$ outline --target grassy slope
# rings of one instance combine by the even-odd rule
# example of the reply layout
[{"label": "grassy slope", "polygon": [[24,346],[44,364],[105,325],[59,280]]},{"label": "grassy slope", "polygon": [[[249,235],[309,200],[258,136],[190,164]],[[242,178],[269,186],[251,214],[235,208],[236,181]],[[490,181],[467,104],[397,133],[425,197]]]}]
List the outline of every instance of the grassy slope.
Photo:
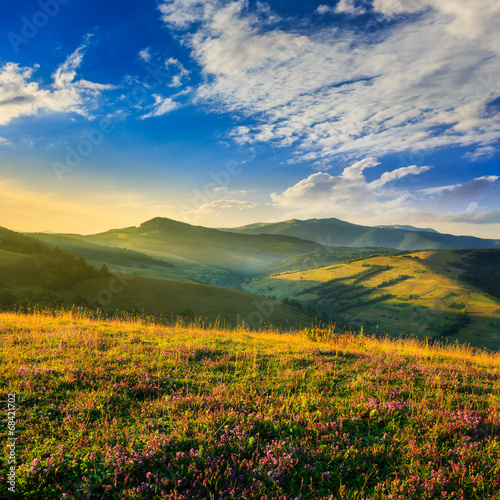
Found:
[{"label": "grassy slope", "polygon": [[[170,279],[186,279],[204,283],[237,288],[240,276],[245,274],[259,272],[271,265],[292,257],[321,250],[321,246],[300,239],[284,236],[262,235],[258,236],[234,234],[198,226],[194,226],[163,218],[155,218],[136,227],[118,229],[94,235],[72,235],[70,239],[66,236],[49,234],[32,236],[40,239],[45,243],[61,246],[76,254],[80,254],[95,264],[118,262],[133,273],[150,277],[161,277],[165,275]],[[157,260],[173,264],[176,268],[164,269],[159,267],[152,262],[144,262],[144,255]],[[127,255],[123,255],[124,249],[135,251],[135,255],[131,252]]]},{"label": "grassy slope", "polygon": [[[476,289],[461,282],[457,278],[465,270],[452,266],[451,261],[461,259],[458,254],[451,252],[421,252],[407,256],[381,256],[350,263],[323,267],[307,271],[283,273],[249,281],[243,285],[245,289],[254,293],[276,295],[278,300],[284,297],[296,298],[304,302],[314,301],[320,308],[354,326],[366,325],[372,332],[376,329],[392,334],[415,333],[424,336],[437,336],[449,325],[458,322],[461,310],[465,309],[470,319],[470,323],[462,327],[458,333],[450,336],[450,340],[458,339],[491,347],[500,347],[500,301]],[[355,283],[352,277],[370,268],[363,266],[390,266],[388,270],[376,273]],[[360,306],[360,301],[365,302],[385,294],[392,294],[390,298],[379,302]],[[342,285],[360,285],[364,288],[345,292],[337,286]],[[379,287],[384,282],[390,282],[402,275],[412,276],[404,281]],[[348,298],[362,291],[369,292],[357,298]],[[307,288],[322,287],[309,293],[303,293]],[[339,306],[336,302],[340,296],[345,304]],[[331,284],[326,283],[333,279],[338,280]]]},{"label": "grassy slope", "polygon": [[[279,326],[284,328],[311,325],[312,318],[293,308],[246,292],[207,285],[152,278],[137,277],[130,275],[121,275],[127,284],[123,286],[116,280],[110,285],[111,278],[88,280],[77,285],[72,289],[76,294],[96,300],[104,310],[128,310],[142,311],[149,315],[161,315],[167,318],[179,315],[205,320],[212,323],[218,320],[234,325],[243,322],[254,327],[259,327],[265,324]],[[108,293],[114,289],[121,290],[117,293]]]},{"label": "grassy slope", "polygon": [[[138,322],[95,321],[66,314],[59,317],[0,314],[0,382],[7,393],[16,393],[16,429],[17,489],[9,498],[52,500],[56,498],[131,499],[191,499],[216,498],[345,500],[500,499],[500,384],[500,355],[473,351],[462,346],[434,347],[413,341],[400,342],[347,335],[332,336],[328,343],[314,343],[299,334],[290,333],[207,330],[187,325],[167,328]],[[7,453],[0,454],[0,480],[6,492]]]},{"label": "grassy slope", "polygon": [[[387,248],[360,248],[342,247],[323,249],[318,246],[315,252],[303,253],[289,257],[276,256],[276,258],[259,260],[259,252],[254,252],[243,259],[236,259],[224,253],[206,248],[200,250],[199,241],[194,248],[187,242],[176,241],[174,244],[149,232],[139,238],[133,235],[125,234],[119,239],[114,231],[112,236],[107,234],[91,236],[109,245],[122,245],[140,249],[149,255],[113,246],[107,246],[82,240],[80,236],[67,236],[52,234],[30,234],[30,237],[50,246],[57,246],[68,252],[84,257],[88,262],[96,267],[106,264],[111,271],[123,272],[148,277],[185,281],[193,281],[237,288],[239,281],[238,276],[247,271],[249,262],[261,272],[275,272],[293,269],[306,269],[372,254],[383,254],[395,251]],[[229,265],[232,271],[220,268],[220,260],[225,258],[225,267]],[[174,268],[162,258],[176,264]],[[172,253],[172,246],[174,246],[176,253]]]},{"label": "grassy slope", "polygon": [[135,267],[139,269],[143,268],[154,267],[154,266],[168,269],[174,267],[170,263],[152,258],[147,255],[125,249],[115,248],[89,243],[74,237],[55,234],[39,233],[29,233],[30,238],[34,239],[50,247],[58,247],[65,251],[76,255],[80,255],[87,260],[97,261],[108,264],[123,266]]},{"label": "grassy slope", "polygon": [[294,309],[246,292],[176,280],[149,278],[123,273],[116,273],[104,278],[88,279],[74,285],[68,289],[47,290],[36,277],[27,264],[31,262],[31,256],[0,250],[0,291],[5,290],[20,298],[28,297],[30,293],[51,295],[66,303],[96,307],[108,312],[119,310],[128,311],[142,311],[150,315],[161,315],[167,317],[182,315],[213,322],[218,319],[234,325],[242,321],[256,327],[266,324],[287,327],[307,326],[312,322],[311,318],[303,313]]},{"label": "grassy slope", "polygon": [[87,241],[136,250],[158,258],[169,260],[175,265],[180,261],[188,261],[228,271],[241,273],[254,271],[267,266],[273,262],[300,254],[318,250],[318,245],[301,239],[284,236],[262,235],[240,235],[182,223],[157,217],[140,225],[142,226],[109,231],[96,235],[82,237]]},{"label": "grassy slope", "polygon": [[181,263],[180,268],[175,267],[169,262],[160,258],[153,258],[152,256],[126,249],[101,245],[85,241],[78,237],[55,234],[37,233],[30,233],[29,237],[51,247],[58,247],[65,251],[84,258],[89,264],[99,267],[106,264],[111,271],[128,273],[148,277],[194,282],[190,277],[196,276],[196,272],[188,272]]}]

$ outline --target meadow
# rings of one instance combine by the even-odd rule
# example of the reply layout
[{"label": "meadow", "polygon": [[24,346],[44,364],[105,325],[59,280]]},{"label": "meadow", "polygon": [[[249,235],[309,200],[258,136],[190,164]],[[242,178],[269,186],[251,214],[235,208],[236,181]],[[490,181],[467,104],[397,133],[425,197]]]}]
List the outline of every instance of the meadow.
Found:
[{"label": "meadow", "polygon": [[[475,287],[463,279],[465,264],[461,253],[450,251],[424,251],[400,255],[381,255],[302,270],[294,270],[246,280],[243,288],[251,293],[271,295],[280,300],[284,297],[296,299],[305,305],[312,304],[320,312],[324,312],[338,321],[357,329],[363,327],[368,330],[384,332],[396,336],[409,333],[421,337],[446,338],[493,349],[500,348],[500,299],[491,294],[497,280],[492,279],[483,287]],[[494,261],[490,267],[479,266],[471,273],[479,283],[480,272],[494,276],[494,270],[498,269],[498,251],[494,250]]]},{"label": "meadow", "polygon": [[283,333],[276,330],[250,331],[243,327],[232,329],[182,322],[166,327],[141,318],[125,320],[93,319],[77,312],[30,314],[0,313],[1,358],[0,381],[3,388],[4,418],[7,413],[7,394],[16,394],[15,433],[16,493],[7,491],[8,449],[4,444],[1,460],[0,497],[35,499],[224,499],[228,498],[307,499],[500,499],[500,354],[456,343],[430,343],[426,340],[385,338],[333,329],[307,329]]}]

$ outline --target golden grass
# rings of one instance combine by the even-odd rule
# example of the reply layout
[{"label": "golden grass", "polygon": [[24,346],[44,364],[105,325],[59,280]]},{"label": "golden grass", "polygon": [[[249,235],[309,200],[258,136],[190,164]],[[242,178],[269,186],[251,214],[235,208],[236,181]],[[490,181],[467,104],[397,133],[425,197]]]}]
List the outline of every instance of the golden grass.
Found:
[{"label": "golden grass", "polygon": [[83,342],[95,342],[115,339],[146,342],[150,339],[165,345],[181,342],[195,346],[200,345],[208,346],[231,343],[235,351],[255,349],[262,353],[269,352],[298,352],[312,348],[326,348],[340,352],[361,354],[378,353],[433,359],[450,362],[471,363],[486,367],[500,367],[500,352],[488,350],[457,342],[435,342],[431,340],[414,337],[399,338],[375,336],[351,331],[335,332],[335,327],[330,327],[331,337],[327,342],[313,342],[300,330],[281,331],[277,329],[250,330],[244,327],[228,327],[217,325],[202,326],[199,322],[179,320],[170,326],[161,325],[146,316],[127,319],[94,319],[75,310],[55,313],[41,311],[25,314],[14,312],[0,313],[0,333],[4,352],[9,349],[15,349],[16,344],[31,341],[56,343]]}]

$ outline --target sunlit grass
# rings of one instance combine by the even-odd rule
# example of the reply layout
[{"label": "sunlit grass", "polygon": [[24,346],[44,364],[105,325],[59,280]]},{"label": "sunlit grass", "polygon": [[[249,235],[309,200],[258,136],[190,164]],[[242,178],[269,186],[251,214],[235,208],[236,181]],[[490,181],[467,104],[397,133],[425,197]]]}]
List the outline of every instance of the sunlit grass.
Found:
[{"label": "sunlit grass", "polygon": [[[500,498],[500,354],[454,343],[434,344],[422,339],[392,339],[336,330],[272,331],[250,331],[245,328],[204,327],[186,320],[167,327],[142,318],[96,320],[74,312],[26,314],[0,313],[1,357],[0,380],[6,393],[17,393],[17,465],[19,498],[44,499],[67,498],[117,499],[260,498],[347,499]],[[6,454],[1,457],[2,471],[6,470]]]},{"label": "sunlit grass", "polygon": [[[452,339],[493,348],[499,348],[500,302],[495,298],[456,279],[459,268],[452,268],[453,261],[459,258],[451,252],[437,252],[427,251],[401,256],[379,256],[333,266],[324,266],[306,270],[287,272],[256,278],[244,286],[253,293],[273,295],[280,299],[284,296],[297,299],[305,303],[312,302],[318,310],[324,311],[331,317],[357,328],[363,325],[370,325],[392,335],[413,334],[422,337],[437,337],[450,330],[450,326],[459,321],[458,314],[463,307],[469,317],[470,324],[462,325],[454,334],[448,334]],[[384,295],[384,299],[374,303],[369,302]]]}]

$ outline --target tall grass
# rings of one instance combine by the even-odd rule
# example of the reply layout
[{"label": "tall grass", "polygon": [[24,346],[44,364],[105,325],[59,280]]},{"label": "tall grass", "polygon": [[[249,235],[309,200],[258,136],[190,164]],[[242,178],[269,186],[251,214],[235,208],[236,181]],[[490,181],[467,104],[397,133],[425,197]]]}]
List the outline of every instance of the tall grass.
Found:
[{"label": "tall grass", "polygon": [[[284,332],[276,330],[250,331],[243,327],[232,329],[182,320],[169,326],[158,325],[152,318],[96,319],[74,311],[51,314],[39,311],[32,314],[0,313],[1,358],[0,379],[5,395],[15,392],[18,406],[16,428],[17,488],[12,498],[43,499],[204,499],[244,498],[309,499],[461,499],[500,498],[500,354],[456,344],[432,344],[424,340],[384,338],[351,332],[338,332],[334,328]],[[6,472],[0,476],[0,497],[6,492]],[[7,452],[0,459],[3,471],[7,470]]]}]

